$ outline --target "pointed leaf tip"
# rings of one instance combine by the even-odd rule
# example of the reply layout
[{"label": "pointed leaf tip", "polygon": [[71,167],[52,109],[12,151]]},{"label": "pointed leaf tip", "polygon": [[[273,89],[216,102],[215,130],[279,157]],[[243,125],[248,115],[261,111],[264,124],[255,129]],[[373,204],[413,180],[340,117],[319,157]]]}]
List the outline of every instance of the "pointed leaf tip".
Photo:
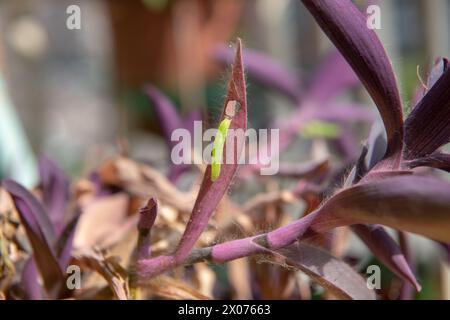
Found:
[{"label": "pointed leaf tip", "polygon": [[226,103],[231,100],[237,100],[242,106],[246,104],[245,97],[245,89],[246,91],[245,78],[244,67],[242,51],[242,43],[239,37],[236,42],[236,45],[234,61],[232,67],[231,80],[229,84],[229,88]]},{"label": "pointed leaf tip", "polygon": [[408,281],[418,292],[422,289],[419,283],[418,283],[410,266],[400,247],[384,229],[382,226],[376,225],[366,225],[358,224],[352,226],[352,229],[379,260],[398,276],[405,281]]}]

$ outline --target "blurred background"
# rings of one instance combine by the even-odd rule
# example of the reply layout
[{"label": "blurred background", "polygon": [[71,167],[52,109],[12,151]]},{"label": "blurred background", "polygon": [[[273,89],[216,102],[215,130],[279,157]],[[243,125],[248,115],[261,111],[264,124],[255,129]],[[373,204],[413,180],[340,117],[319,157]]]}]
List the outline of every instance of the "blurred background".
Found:
[{"label": "blurred background", "polygon": [[[132,156],[165,169],[167,161],[167,147],[161,136],[161,129],[150,104],[142,92],[142,86],[150,83],[164,91],[176,104],[182,115],[194,109],[202,108],[212,124],[222,103],[227,72],[211,59],[211,48],[220,43],[231,44],[238,35],[246,48],[256,49],[269,55],[293,73],[303,83],[308,83],[314,71],[333,47],[298,0],[212,0],[0,0],[0,177],[8,175],[31,187],[37,182],[36,158],[43,154],[51,156],[73,177],[84,174],[119,150],[130,152]],[[382,29],[378,32],[391,58],[398,77],[405,108],[409,109],[421,75],[425,77],[429,67],[437,57],[450,55],[450,0],[386,0],[373,2],[380,5]],[[253,127],[264,127],[274,116],[282,114],[293,107],[288,100],[249,81],[249,121]],[[70,30],[65,26],[69,15],[66,10],[69,5],[78,5],[81,10],[81,29]],[[434,297],[433,282],[442,270],[438,264],[420,272],[430,274],[425,279],[431,283],[421,295],[428,298]],[[368,104],[372,103],[362,89],[356,95]],[[362,128],[360,141],[367,137],[367,128]]]}]

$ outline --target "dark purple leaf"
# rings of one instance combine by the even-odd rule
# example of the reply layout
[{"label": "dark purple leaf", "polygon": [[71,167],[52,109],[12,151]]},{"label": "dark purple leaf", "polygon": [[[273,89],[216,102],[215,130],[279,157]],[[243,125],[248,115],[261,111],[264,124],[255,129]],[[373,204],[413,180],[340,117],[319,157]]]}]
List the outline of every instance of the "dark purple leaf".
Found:
[{"label": "dark purple leaf", "polygon": [[74,240],[77,225],[79,220],[80,214],[78,211],[77,213],[66,226],[62,232],[62,233],[58,240],[57,245],[57,251],[58,261],[60,266],[62,270],[66,270],[69,264],[72,257],[73,242]]},{"label": "dark purple leaf", "polygon": [[428,74],[427,82],[425,85],[422,81],[416,90],[413,102],[413,106],[417,106],[420,101],[429,90],[437,81],[448,68],[449,66],[449,59],[445,58],[440,58],[436,59],[435,63]]},{"label": "dark purple leaf", "polygon": [[147,85],[143,88],[145,93],[152,103],[153,105],[164,135],[166,140],[171,147],[173,144],[171,141],[171,136],[174,130],[182,127],[182,122],[175,107],[167,97],[155,87],[151,85]]},{"label": "dark purple leaf", "polygon": [[445,58],[440,58],[436,60],[435,64],[431,70],[429,75],[428,78],[427,85],[428,89],[432,88],[434,85],[445,72],[449,67],[449,61],[448,59],[444,57]]},{"label": "dark purple leaf", "polygon": [[[400,246],[404,256],[410,267],[415,271],[416,262],[412,254],[410,247],[407,234],[401,231],[398,232]],[[410,283],[404,282],[402,285],[400,289],[399,300],[412,300],[414,296],[414,289],[411,285]]]},{"label": "dark purple leaf", "polygon": [[344,161],[352,161],[357,158],[359,152],[356,140],[354,136],[348,128],[343,127],[339,137],[330,140],[331,145],[335,148],[336,152],[342,157],[343,157]]},{"label": "dark purple leaf", "polygon": [[37,266],[43,279],[44,285],[48,293],[52,297],[57,297],[62,291],[62,287],[65,283],[65,279],[55,254],[52,248],[55,243],[55,236],[53,227],[45,211],[37,199],[27,190],[15,182],[10,180],[5,180],[2,184],[5,189],[11,194],[23,225],[24,225],[27,236],[33,249],[33,256]]},{"label": "dark purple leaf", "polygon": [[352,226],[352,229],[378,259],[399,277],[405,281],[410,282],[418,291],[422,290],[416,279],[407,260],[398,244],[390,236],[384,229],[383,227],[376,225],[364,225],[358,224]]},{"label": "dark purple leaf", "polygon": [[397,167],[399,163],[403,137],[403,124],[402,108],[395,76],[385,50],[375,32],[367,27],[366,18],[350,0],[301,0],[324,31],[346,59],[365,86],[378,108],[383,119],[387,134],[388,146],[386,154],[386,158],[391,160],[392,166]]},{"label": "dark purple leaf", "polygon": [[386,151],[387,145],[386,136],[384,130],[383,125],[379,120],[372,125],[370,133],[366,143],[368,149],[366,157],[366,165],[368,170],[372,169],[383,157]]},{"label": "dark purple leaf", "polygon": [[413,110],[405,122],[405,143],[404,158],[409,160],[423,157],[429,155],[435,151],[440,147],[450,141],[450,69],[447,70],[421,100],[417,106]]},{"label": "dark purple leaf", "polygon": [[42,291],[41,290],[41,286],[39,283],[39,276],[34,259],[33,257],[30,257],[25,263],[23,270],[22,269],[20,284],[22,288],[25,292],[27,296],[26,297],[27,300],[39,300],[43,299]]},{"label": "dark purple leaf", "polygon": [[433,177],[407,175],[387,178],[362,184],[343,190],[327,201],[319,211],[328,212],[339,218],[361,223],[380,224],[407,231],[424,235],[432,239],[450,242],[450,202],[449,183]]},{"label": "dark purple leaf", "polygon": [[347,187],[358,183],[367,172],[368,170],[365,160],[367,155],[368,150],[367,146],[363,146],[361,153],[354,167],[347,178],[346,179],[344,186]]},{"label": "dark purple leaf", "polygon": [[435,152],[431,154],[431,155],[403,162],[405,163],[407,167],[411,168],[422,167],[430,167],[443,170],[443,171],[450,172],[450,155],[439,152]]},{"label": "dark purple leaf", "polygon": [[2,185],[11,195],[22,219],[26,222],[30,220],[29,226],[37,233],[41,233],[43,237],[50,245],[54,245],[56,238],[54,229],[46,211],[38,200],[26,189],[14,181],[10,180],[3,180]]}]

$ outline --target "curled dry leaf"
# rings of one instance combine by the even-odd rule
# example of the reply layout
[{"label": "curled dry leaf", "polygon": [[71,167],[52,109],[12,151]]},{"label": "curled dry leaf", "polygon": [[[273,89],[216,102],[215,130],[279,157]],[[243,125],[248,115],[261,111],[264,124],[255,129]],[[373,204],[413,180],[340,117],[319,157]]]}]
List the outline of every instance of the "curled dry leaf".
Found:
[{"label": "curled dry leaf", "polygon": [[129,295],[129,291],[126,271],[118,262],[114,257],[106,257],[102,251],[98,250],[93,251],[89,250],[87,251],[80,251],[74,255],[74,263],[84,269],[92,270],[98,272],[108,284],[115,297],[120,300],[127,300]]},{"label": "curled dry leaf", "polygon": [[138,217],[128,217],[129,196],[124,193],[118,193],[113,195],[99,198],[88,204],[82,208],[82,212],[75,235],[74,242],[74,247],[78,249],[87,249],[95,247],[105,248],[117,242],[128,232],[133,229]]},{"label": "curled dry leaf", "polygon": [[193,196],[179,191],[170,181],[156,170],[148,166],[136,162],[127,158],[119,157],[106,162],[100,167],[98,171],[101,181],[105,184],[119,187],[129,192],[138,196],[143,199],[153,196],[157,198],[162,202],[170,205],[183,212],[190,212],[193,205]]}]

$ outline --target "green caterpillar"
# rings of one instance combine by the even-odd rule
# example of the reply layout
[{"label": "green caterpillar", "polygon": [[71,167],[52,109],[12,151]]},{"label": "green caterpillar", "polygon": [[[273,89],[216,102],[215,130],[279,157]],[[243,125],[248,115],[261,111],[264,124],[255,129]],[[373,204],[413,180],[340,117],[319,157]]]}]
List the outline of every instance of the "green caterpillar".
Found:
[{"label": "green caterpillar", "polygon": [[220,174],[223,155],[223,151],[226,140],[228,134],[228,130],[230,126],[232,119],[235,115],[238,110],[239,106],[238,102],[234,100],[227,102],[225,110],[225,116],[219,125],[218,129],[213,145],[212,153],[211,158],[211,180],[212,182],[216,181]]}]

